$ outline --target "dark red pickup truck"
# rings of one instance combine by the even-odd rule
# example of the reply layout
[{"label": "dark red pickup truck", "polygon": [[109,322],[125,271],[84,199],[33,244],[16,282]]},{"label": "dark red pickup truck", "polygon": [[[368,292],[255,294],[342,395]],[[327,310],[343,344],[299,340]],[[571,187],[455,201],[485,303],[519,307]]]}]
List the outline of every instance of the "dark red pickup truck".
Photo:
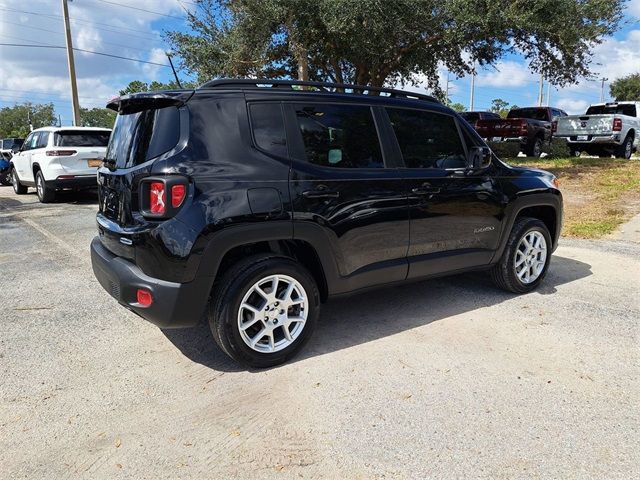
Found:
[{"label": "dark red pickup truck", "polygon": [[545,143],[550,143],[558,117],[568,115],[562,110],[550,107],[528,107],[512,109],[508,114],[506,119],[484,119],[476,121],[475,128],[481,137],[491,142],[519,142],[523,152],[528,156],[539,157]]}]

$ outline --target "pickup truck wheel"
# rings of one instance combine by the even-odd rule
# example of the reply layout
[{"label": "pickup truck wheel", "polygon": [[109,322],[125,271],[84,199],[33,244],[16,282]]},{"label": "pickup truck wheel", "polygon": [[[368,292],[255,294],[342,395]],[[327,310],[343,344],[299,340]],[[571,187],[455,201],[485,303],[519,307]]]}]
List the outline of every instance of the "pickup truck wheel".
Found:
[{"label": "pickup truck wheel", "polygon": [[36,186],[37,194],[38,198],[41,203],[49,203],[55,201],[55,188],[47,187],[42,171],[38,170],[36,174]]},{"label": "pickup truck wheel", "polygon": [[247,258],[229,269],[215,288],[209,311],[209,322],[214,338],[223,351],[239,363],[249,367],[264,368],[284,363],[300,350],[313,333],[320,310],[319,292],[316,283],[307,270],[294,260],[287,257],[259,255]]},{"label": "pickup truck wheel", "polygon": [[581,150],[575,147],[569,147],[570,156],[573,157],[580,157],[581,155]]},{"label": "pickup truck wheel", "polygon": [[540,156],[542,152],[543,141],[540,137],[536,137],[527,147],[526,155],[530,157],[536,157],[536,158],[540,157]]},{"label": "pickup truck wheel", "polygon": [[539,220],[527,217],[523,217],[516,220],[508,240],[501,260],[491,270],[492,279],[497,286],[505,290],[515,293],[525,293],[535,289],[545,276],[550,262],[552,241],[548,230],[545,224]]},{"label": "pickup truck wheel", "polygon": [[19,195],[26,194],[29,188],[21,184],[16,171],[15,168],[12,168],[11,173],[11,177],[13,188],[15,193]]},{"label": "pickup truck wheel", "polygon": [[633,151],[633,137],[630,135],[628,135],[620,146],[616,148],[615,157],[618,158],[630,159]]},{"label": "pickup truck wheel", "polygon": [[7,186],[12,185],[11,172],[7,171],[8,172],[0,173],[0,184]]}]

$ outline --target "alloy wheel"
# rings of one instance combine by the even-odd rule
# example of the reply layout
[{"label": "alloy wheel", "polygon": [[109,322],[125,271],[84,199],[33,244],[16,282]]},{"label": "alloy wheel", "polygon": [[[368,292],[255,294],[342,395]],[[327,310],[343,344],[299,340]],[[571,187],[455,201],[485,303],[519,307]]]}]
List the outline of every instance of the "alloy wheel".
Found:
[{"label": "alloy wheel", "polygon": [[285,275],[270,275],[259,280],[252,285],[244,296],[240,304],[237,320],[241,338],[248,347],[255,351],[262,353],[274,353],[290,346],[300,335],[304,329],[308,313],[308,308],[307,294],[301,283],[292,277]]},{"label": "alloy wheel", "polygon": [[526,233],[521,239],[516,250],[514,261],[514,266],[516,274],[520,281],[525,284],[529,284],[537,280],[544,270],[547,258],[547,246],[546,241],[542,233],[536,230],[533,230]]}]

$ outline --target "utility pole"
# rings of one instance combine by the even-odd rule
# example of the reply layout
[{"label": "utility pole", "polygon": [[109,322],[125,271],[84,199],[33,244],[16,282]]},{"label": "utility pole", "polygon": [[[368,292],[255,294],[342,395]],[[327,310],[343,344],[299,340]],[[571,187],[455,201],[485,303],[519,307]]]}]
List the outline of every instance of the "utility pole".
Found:
[{"label": "utility pole", "polygon": [[601,80],[601,89],[600,102],[603,103],[604,103],[604,86],[606,81],[608,81],[608,78],[604,78],[604,76]]},{"label": "utility pole", "polygon": [[65,27],[66,44],[67,56],[71,90],[72,105],[74,126],[80,125],[80,112],[79,107],[77,87],[75,67],[72,42],[68,10],[67,0],[61,0]]},{"label": "utility pole", "polygon": [[542,72],[540,75],[539,95],[538,100],[538,106],[541,107],[543,103],[543,92],[544,80],[544,76]]},{"label": "utility pole", "polygon": [[448,106],[449,102],[449,70],[447,70],[446,75],[446,103]]},{"label": "utility pole", "polygon": [[546,102],[546,106],[550,106],[550,90],[551,86],[550,82],[547,82],[547,91]]},{"label": "utility pole", "polygon": [[476,74],[475,69],[475,63],[471,78],[470,97],[469,107],[469,111],[473,111],[474,109],[474,94],[475,78]]}]

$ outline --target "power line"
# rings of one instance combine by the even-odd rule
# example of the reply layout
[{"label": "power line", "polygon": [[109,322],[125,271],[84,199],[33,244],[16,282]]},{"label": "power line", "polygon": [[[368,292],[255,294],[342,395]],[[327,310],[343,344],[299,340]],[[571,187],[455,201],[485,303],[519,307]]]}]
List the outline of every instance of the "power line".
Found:
[{"label": "power line", "polygon": [[[76,51],[108,57],[115,58],[132,61],[140,63],[153,65],[166,67],[170,69],[170,65],[160,63],[156,62],[148,61],[106,53],[77,48],[73,48],[74,51]],[[48,45],[19,44],[13,43],[0,43],[0,46],[21,47],[44,48],[63,49],[66,48],[62,46]]]},{"label": "power line", "polygon": [[186,18],[173,15],[167,14],[162,13],[141,8],[127,5],[107,0],[94,0],[99,2],[118,6],[148,13],[153,14],[160,16],[177,19],[182,20]]}]

